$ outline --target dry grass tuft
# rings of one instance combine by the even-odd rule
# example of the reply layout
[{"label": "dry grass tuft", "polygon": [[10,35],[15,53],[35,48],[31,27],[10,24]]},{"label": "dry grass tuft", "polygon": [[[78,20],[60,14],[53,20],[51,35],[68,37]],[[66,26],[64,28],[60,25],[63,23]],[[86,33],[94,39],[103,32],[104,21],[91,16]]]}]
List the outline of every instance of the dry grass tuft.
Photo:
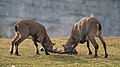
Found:
[{"label": "dry grass tuft", "polygon": [[[35,49],[33,44],[31,40],[28,39],[24,41],[24,42],[20,44],[19,49],[19,54],[20,52],[21,56],[10,55],[9,51],[10,49],[11,43],[11,39],[7,39],[3,38],[0,39],[0,67],[119,67],[120,65],[120,38],[110,38],[106,37],[105,40],[107,44],[107,50],[109,55],[107,59],[104,58],[104,50],[102,45],[98,39],[96,38],[98,43],[100,47],[99,46],[98,56],[99,54],[98,58],[93,58],[92,59],[93,55],[89,56],[88,54],[88,50],[87,49],[86,44],[81,45],[80,43],[77,47],[78,48],[76,48],[79,53],[77,54],[79,55],[65,55],[55,54],[49,53],[52,55],[47,56],[43,53],[45,52],[40,52],[40,55],[35,55]],[[60,48],[58,49],[63,49],[61,45],[62,45],[63,43],[64,45],[67,40],[67,38],[55,38],[51,40],[57,44],[55,47],[57,46]],[[94,53],[94,49],[93,45],[89,46],[91,47],[93,53]],[[40,49],[40,46],[39,47]]]}]

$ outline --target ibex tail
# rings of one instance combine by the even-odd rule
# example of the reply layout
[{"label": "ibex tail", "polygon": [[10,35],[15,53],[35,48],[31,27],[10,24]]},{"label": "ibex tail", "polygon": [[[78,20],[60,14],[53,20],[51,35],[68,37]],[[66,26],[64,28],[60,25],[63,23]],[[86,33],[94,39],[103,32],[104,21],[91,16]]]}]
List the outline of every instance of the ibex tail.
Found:
[{"label": "ibex tail", "polygon": [[14,28],[17,33],[18,30],[18,25],[14,25],[16,26]]}]

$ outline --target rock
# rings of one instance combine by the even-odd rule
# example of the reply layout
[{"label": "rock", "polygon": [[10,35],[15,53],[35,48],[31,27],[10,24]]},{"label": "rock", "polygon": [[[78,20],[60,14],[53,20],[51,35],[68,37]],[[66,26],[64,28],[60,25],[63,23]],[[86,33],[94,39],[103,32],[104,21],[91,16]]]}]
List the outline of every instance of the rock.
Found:
[{"label": "rock", "polygon": [[120,36],[120,22],[119,24],[120,18],[119,20],[120,14],[120,4],[119,6],[120,1],[116,0],[80,0],[0,0],[0,35],[4,36],[5,37],[13,38],[14,34],[14,25],[18,20],[25,19],[31,19],[37,21],[38,21],[42,24],[45,25],[46,28],[50,37],[54,38],[57,37],[64,37],[69,36],[71,29],[74,23],[80,19],[85,16],[90,16],[91,14],[95,16],[101,23],[103,26],[103,34],[106,36]]}]

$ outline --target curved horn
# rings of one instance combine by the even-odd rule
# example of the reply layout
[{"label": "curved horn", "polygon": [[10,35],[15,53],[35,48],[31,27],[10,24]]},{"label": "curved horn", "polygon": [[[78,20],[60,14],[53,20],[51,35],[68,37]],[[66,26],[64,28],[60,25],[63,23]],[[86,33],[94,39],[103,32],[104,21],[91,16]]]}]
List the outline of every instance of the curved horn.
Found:
[{"label": "curved horn", "polygon": [[57,47],[53,50],[55,51],[59,48]]},{"label": "curved horn", "polygon": [[58,52],[58,47],[57,47],[50,52],[55,53],[59,53],[63,50],[59,50]]}]

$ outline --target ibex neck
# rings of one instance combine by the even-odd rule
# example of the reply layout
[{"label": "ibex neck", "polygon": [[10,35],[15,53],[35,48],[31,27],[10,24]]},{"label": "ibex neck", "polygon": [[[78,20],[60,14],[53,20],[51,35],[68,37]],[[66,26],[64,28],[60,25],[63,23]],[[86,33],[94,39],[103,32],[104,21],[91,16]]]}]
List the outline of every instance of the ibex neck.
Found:
[{"label": "ibex neck", "polygon": [[46,44],[52,44],[52,42],[47,34],[46,40]]},{"label": "ibex neck", "polygon": [[73,40],[72,36],[70,36],[66,44],[66,46],[69,46],[74,44],[74,38]]}]

